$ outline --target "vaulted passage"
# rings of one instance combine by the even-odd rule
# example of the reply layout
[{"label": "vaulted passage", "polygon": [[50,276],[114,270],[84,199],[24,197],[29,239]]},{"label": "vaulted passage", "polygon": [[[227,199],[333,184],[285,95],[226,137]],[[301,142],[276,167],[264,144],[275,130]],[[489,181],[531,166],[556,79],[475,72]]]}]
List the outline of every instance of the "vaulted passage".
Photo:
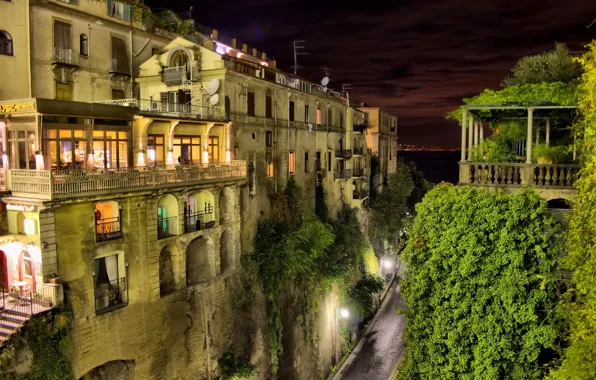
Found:
[{"label": "vaulted passage", "polygon": [[169,246],[165,246],[162,250],[159,257],[159,270],[160,292],[161,296],[167,295],[175,290],[175,283],[173,267],[171,250]]},{"label": "vaulted passage", "polygon": [[186,280],[188,285],[207,279],[214,275],[210,264],[210,260],[213,256],[213,248],[214,250],[213,242],[207,238],[202,236],[193,240],[186,249]]},{"label": "vaulted passage", "polygon": [[127,361],[123,360],[116,360],[107,362],[100,366],[95,367],[80,378],[80,380],[130,380],[134,379],[134,370],[135,362],[131,360]]},{"label": "vaulted passage", "polygon": [[232,234],[230,230],[225,230],[222,234],[220,238],[220,273],[224,273],[225,271],[234,269],[234,250],[233,243]]}]

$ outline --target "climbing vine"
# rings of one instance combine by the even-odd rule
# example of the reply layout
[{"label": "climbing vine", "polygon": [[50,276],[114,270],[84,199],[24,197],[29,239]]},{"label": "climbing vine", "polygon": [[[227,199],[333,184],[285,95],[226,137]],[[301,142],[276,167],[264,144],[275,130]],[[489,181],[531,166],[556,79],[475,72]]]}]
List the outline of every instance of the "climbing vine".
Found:
[{"label": "climbing vine", "polygon": [[547,209],[546,202],[528,189],[512,195],[503,192],[441,184],[431,190],[417,206],[417,215],[411,229],[405,254],[406,268],[402,291],[408,306],[405,336],[407,347],[406,358],[399,372],[401,379],[541,379],[557,356],[561,323],[556,314],[558,302],[557,294],[558,260],[562,252],[562,246],[559,225]]},{"label": "climbing vine", "polygon": [[582,154],[582,166],[580,178],[576,183],[578,194],[575,200],[574,212],[567,238],[568,255],[564,262],[565,267],[573,272],[572,287],[567,294],[567,301],[564,315],[569,316],[570,330],[569,345],[565,350],[561,366],[550,375],[554,379],[596,379],[596,271],[596,205],[596,41],[589,44],[589,51],[579,60],[584,70],[579,88],[579,105],[584,131],[584,148]]}]

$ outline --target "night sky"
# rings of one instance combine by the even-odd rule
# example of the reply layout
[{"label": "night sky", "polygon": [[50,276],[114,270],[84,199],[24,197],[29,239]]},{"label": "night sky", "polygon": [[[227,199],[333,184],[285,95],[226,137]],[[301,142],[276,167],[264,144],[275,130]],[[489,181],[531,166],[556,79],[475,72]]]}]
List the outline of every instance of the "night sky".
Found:
[{"label": "night sky", "polygon": [[317,82],[325,75],[320,67],[332,68],[330,88],[341,89],[342,82],[351,84],[350,97],[374,106],[381,106],[399,117],[400,143],[449,147],[459,147],[460,130],[455,122],[443,119],[446,113],[461,104],[461,98],[475,94],[486,88],[497,88],[520,57],[550,49],[555,42],[567,43],[573,51],[580,51],[582,46],[596,36],[596,25],[586,28],[596,16],[596,0],[523,0],[505,1],[483,0],[398,0],[383,2],[374,1],[254,0],[203,0],[197,3],[190,0],[145,0],[147,5],[185,11],[193,4],[192,18],[197,22],[258,49],[277,59],[279,69],[290,71],[293,64],[292,40],[304,39],[308,55],[299,57],[300,74]]}]

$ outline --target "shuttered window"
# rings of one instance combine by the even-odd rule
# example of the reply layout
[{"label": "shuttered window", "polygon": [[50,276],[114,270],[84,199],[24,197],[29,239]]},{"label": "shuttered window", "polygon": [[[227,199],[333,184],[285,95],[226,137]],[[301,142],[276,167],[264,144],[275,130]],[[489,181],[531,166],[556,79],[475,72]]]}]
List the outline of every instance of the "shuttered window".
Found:
[{"label": "shuttered window", "polygon": [[112,47],[112,60],[111,71],[119,73],[129,73],[129,61],[125,41],[121,38],[113,36],[111,37]]},{"label": "shuttered window", "polygon": [[72,48],[71,39],[71,26],[70,24],[58,21],[54,21],[54,47],[58,50],[69,50]]},{"label": "shuttered window", "polygon": [[131,21],[131,5],[118,1],[108,0],[108,15],[125,21]]}]

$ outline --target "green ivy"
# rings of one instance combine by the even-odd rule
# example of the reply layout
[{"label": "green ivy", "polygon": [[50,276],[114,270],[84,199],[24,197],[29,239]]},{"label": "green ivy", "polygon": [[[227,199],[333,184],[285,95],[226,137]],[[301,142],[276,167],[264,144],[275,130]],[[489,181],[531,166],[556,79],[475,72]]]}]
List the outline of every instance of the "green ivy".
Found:
[{"label": "green ivy", "polygon": [[373,312],[373,296],[383,290],[385,282],[384,279],[376,275],[366,274],[358,281],[350,291],[349,295],[353,305],[359,313],[362,320],[365,320],[371,317]]},{"label": "green ivy", "polygon": [[574,212],[567,239],[568,247],[568,255],[564,263],[565,267],[573,271],[572,286],[567,295],[567,301],[564,314],[569,317],[570,331],[568,339],[569,345],[565,350],[561,366],[551,374],[551,379],[584,380],[596,379],[596,212],[596,41],[589,44],[589,51],[579,60],[584,70],[579,88],[579,105],[581,116],[579,123],[585,131],[584,136],[584,148],[582,154],[583,165],[580,178],[576,183],[578,193],[575,199]]},{"label": "green ivy", "polygon": [[218,362],[219,364],[220,371],[222,375],[222,379],[247,379],[257,374],[256,366],[250,363],[250,361],[246,359],[238,357],[235,353],[226,352]]},{"label": "green ivy", "polygon": [[477,188],[440,184],[428,193],[417,206],[417,214],[409,235],[405,256],[405,274],[401,289],[408,306],[405,338],[407,347],[405,361],[399,371],[399,379],[539,379],[548,371],[548,366],[557,356],[561,323],[556,316],[557,300],[558,258],[562,253],[560,227],[547,208],[546,202],[531,190],[523,190],[514,195]]}]

